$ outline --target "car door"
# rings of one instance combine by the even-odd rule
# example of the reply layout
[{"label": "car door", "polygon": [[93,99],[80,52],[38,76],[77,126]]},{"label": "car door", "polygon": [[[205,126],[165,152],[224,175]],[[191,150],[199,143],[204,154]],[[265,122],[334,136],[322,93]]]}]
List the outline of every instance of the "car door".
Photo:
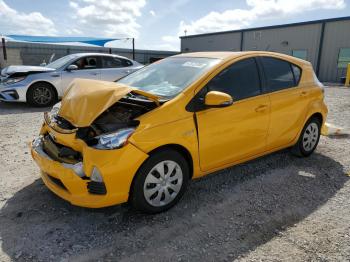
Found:
[{"label": "car door", "polygon": [[133,63],[129,60],[118,57],[108,56],[102,56],[102,64],[101,75],[101,79],[107,81],[115,81],[128,74],[129,74],[134,71],[134,68],[132,68]]},{"label": "car door", "polygon": [[[64,93],[65,89],[69,86],[73,79],[77,78],[90,79],[94,79],[99,80],[101,77],[101,61],[99,56],[86,56],[78,59],[71,63],[75,65],[79,68],[76,70],[70,70],[70,71],[66,69],[62,71],[61,83],[61,87]],[[68,64],[66,68],[69,66]]]},{"label": "car door", "polygon": [[220,91],[230,94],[233,98],[233,104],[229,106],[221,108],[209,108],[196,112],[198,131],[200,166],[203,171],[214,169],[260,153],[265,150],[267,135],[269,118],[270,102],[267,94],[262,94],[261,83],[255,58],[247,58],[234,63],[223,70],[214,77],[208,83],[198,94],[200,100],[203,101],[206,93],[210,91]]},{"label": "car door", "polygon": [[269,134],[267,142],[267,149],[272,149],[284,146],[291,142],[295,138],[302,127],[305,118],[308,100],[307,97],[307,87],[298,86],[301,74],[301,68],[284,60],[272,57],[259,57],[259,61],[261,64],[264,72],[265,80],[265,91],[270,94],[271,106],[271,113],[269,130]]}]

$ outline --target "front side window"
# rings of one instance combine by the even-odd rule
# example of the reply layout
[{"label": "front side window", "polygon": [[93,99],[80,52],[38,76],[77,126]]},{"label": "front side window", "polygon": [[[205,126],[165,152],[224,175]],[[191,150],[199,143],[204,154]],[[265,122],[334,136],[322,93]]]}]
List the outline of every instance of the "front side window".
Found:
[{"label": "front side window", "polygon": [[231,95],[234,100],[238,100],[259,95],[260,93],[261,95],[260,80],[256,62],[254,58],[251,58],[239,61],[231,65],[222,71],[211,80],[207,85],[207,91],[218,91],[226,93]]},{"label": "front side window", "polygon": [[307,50],[293,50],[292,52],[292,56],[298,58],[305,60],[307,60]]},{"label": "front side window", "polygon": [[64,66],[68,63],[69,63],[76,58],[76,55],[75,54],[69,55],[68,55],[60,58],[45,66],[49,68],[58,69]]},{"label": "front side window", "polygon": [[188,57],[172,57],[161,60],[143,68],[117,81],[117,82],[131,86],[140,90],[148,92],[164,98],[171,98],[177,95],[202,75],[221,61],[220,59],[210,58]]},{"label": "front side window", "polygon": [[338,68],[347,68],[347,67],[350,62],[350,48],[341,48],[339,53],[338,60]]},{"label": "front side window", "polygon": [[266,78],[266,87],[268,92],[272,92],[281,90],[296,86],[295,83],[294,76],[292,70],[291,64],[288,62],[280,59],[269,57],[260,57]]},{"label": "front side window", "polygon": [[79,59],[72,64],[77,65],[79,70],[90,69],[97,69],[98,67],[98,57],[94,56],[95,57],[84,57]]}]

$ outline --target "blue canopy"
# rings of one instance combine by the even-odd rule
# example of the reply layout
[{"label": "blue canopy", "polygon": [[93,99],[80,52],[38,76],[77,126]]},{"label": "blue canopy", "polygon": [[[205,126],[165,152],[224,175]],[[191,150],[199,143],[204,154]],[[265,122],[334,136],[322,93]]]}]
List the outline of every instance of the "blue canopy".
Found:
[{"label": "blue canopy", "polygon": [[6,37],[10,38],[13,40],[29,42],[51,43],[58,43],[77,42],[84,43],[93,45],[102,46],[103,46],[108,42],[116,40],[120,40],[122,39],[114,38],[101,38],[79,37],[63,37],[43,36],[39,36],[19,35],[7,35]]}]

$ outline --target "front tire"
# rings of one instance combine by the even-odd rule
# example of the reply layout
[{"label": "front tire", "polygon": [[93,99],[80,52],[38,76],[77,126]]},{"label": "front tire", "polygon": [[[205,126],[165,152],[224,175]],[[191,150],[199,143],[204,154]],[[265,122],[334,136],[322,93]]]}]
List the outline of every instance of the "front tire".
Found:
[{"label": "front tire", "polygon": [[27,93],[27,102],[31,105],[35,106],[36,107],[46,107],[52,105],[56,102],[57,99],[56,94],[53,87],[50,84],[43,82],[39,83],[36,83],[32,85],[29,89]]},{"label": "front tire", "polygon": [[319,119],[315,117],[312,117],[305,125],[301,133],[298,141],[294,146],[292,149],[292,153],[297,156],[302,157],[306,157],[312,154],[316,148],[318,144],[320,138],[321,128],[321,123]]},{"label": "front tire", "polygon": [[159,213],[167,210],[177,203],[185,192],[189,179],[189,168],[186,160],[179,152],[172,150],[162,150],[150,156],[141,167],[137,173],[135,178],[131,192],[130,201],[133,207],[141,211],[148,213]]}]

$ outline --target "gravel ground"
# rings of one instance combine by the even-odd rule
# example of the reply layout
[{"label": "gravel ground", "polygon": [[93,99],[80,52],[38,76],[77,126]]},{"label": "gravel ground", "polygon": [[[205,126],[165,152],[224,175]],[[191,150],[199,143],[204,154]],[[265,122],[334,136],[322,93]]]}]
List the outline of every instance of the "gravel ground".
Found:
[{"label": "gravel ground", "polygon": [[[322,137],[315,153],[307,159],[295,158],[286,150],[237,166],[222,171],[192,182],[182,201],[168,212],[156,215],[144,215],[124,206],[119,206],[96,210],[75,207],[53,195],[43,184],[39,178],[38,169],[31,159],[27,144],[38,131],[42,120],[42,110],[34,109],[22,104],[0,104],[0,245],[0,261],[134,261],[257,261],[266,260],[282,261],[350,261],[350,177],[346,176],[350,171],[350,137]],[[334,87],[326,89],[326,99],[330,110],[328,121],[337,125],[350,127],[350,89]]]}]

